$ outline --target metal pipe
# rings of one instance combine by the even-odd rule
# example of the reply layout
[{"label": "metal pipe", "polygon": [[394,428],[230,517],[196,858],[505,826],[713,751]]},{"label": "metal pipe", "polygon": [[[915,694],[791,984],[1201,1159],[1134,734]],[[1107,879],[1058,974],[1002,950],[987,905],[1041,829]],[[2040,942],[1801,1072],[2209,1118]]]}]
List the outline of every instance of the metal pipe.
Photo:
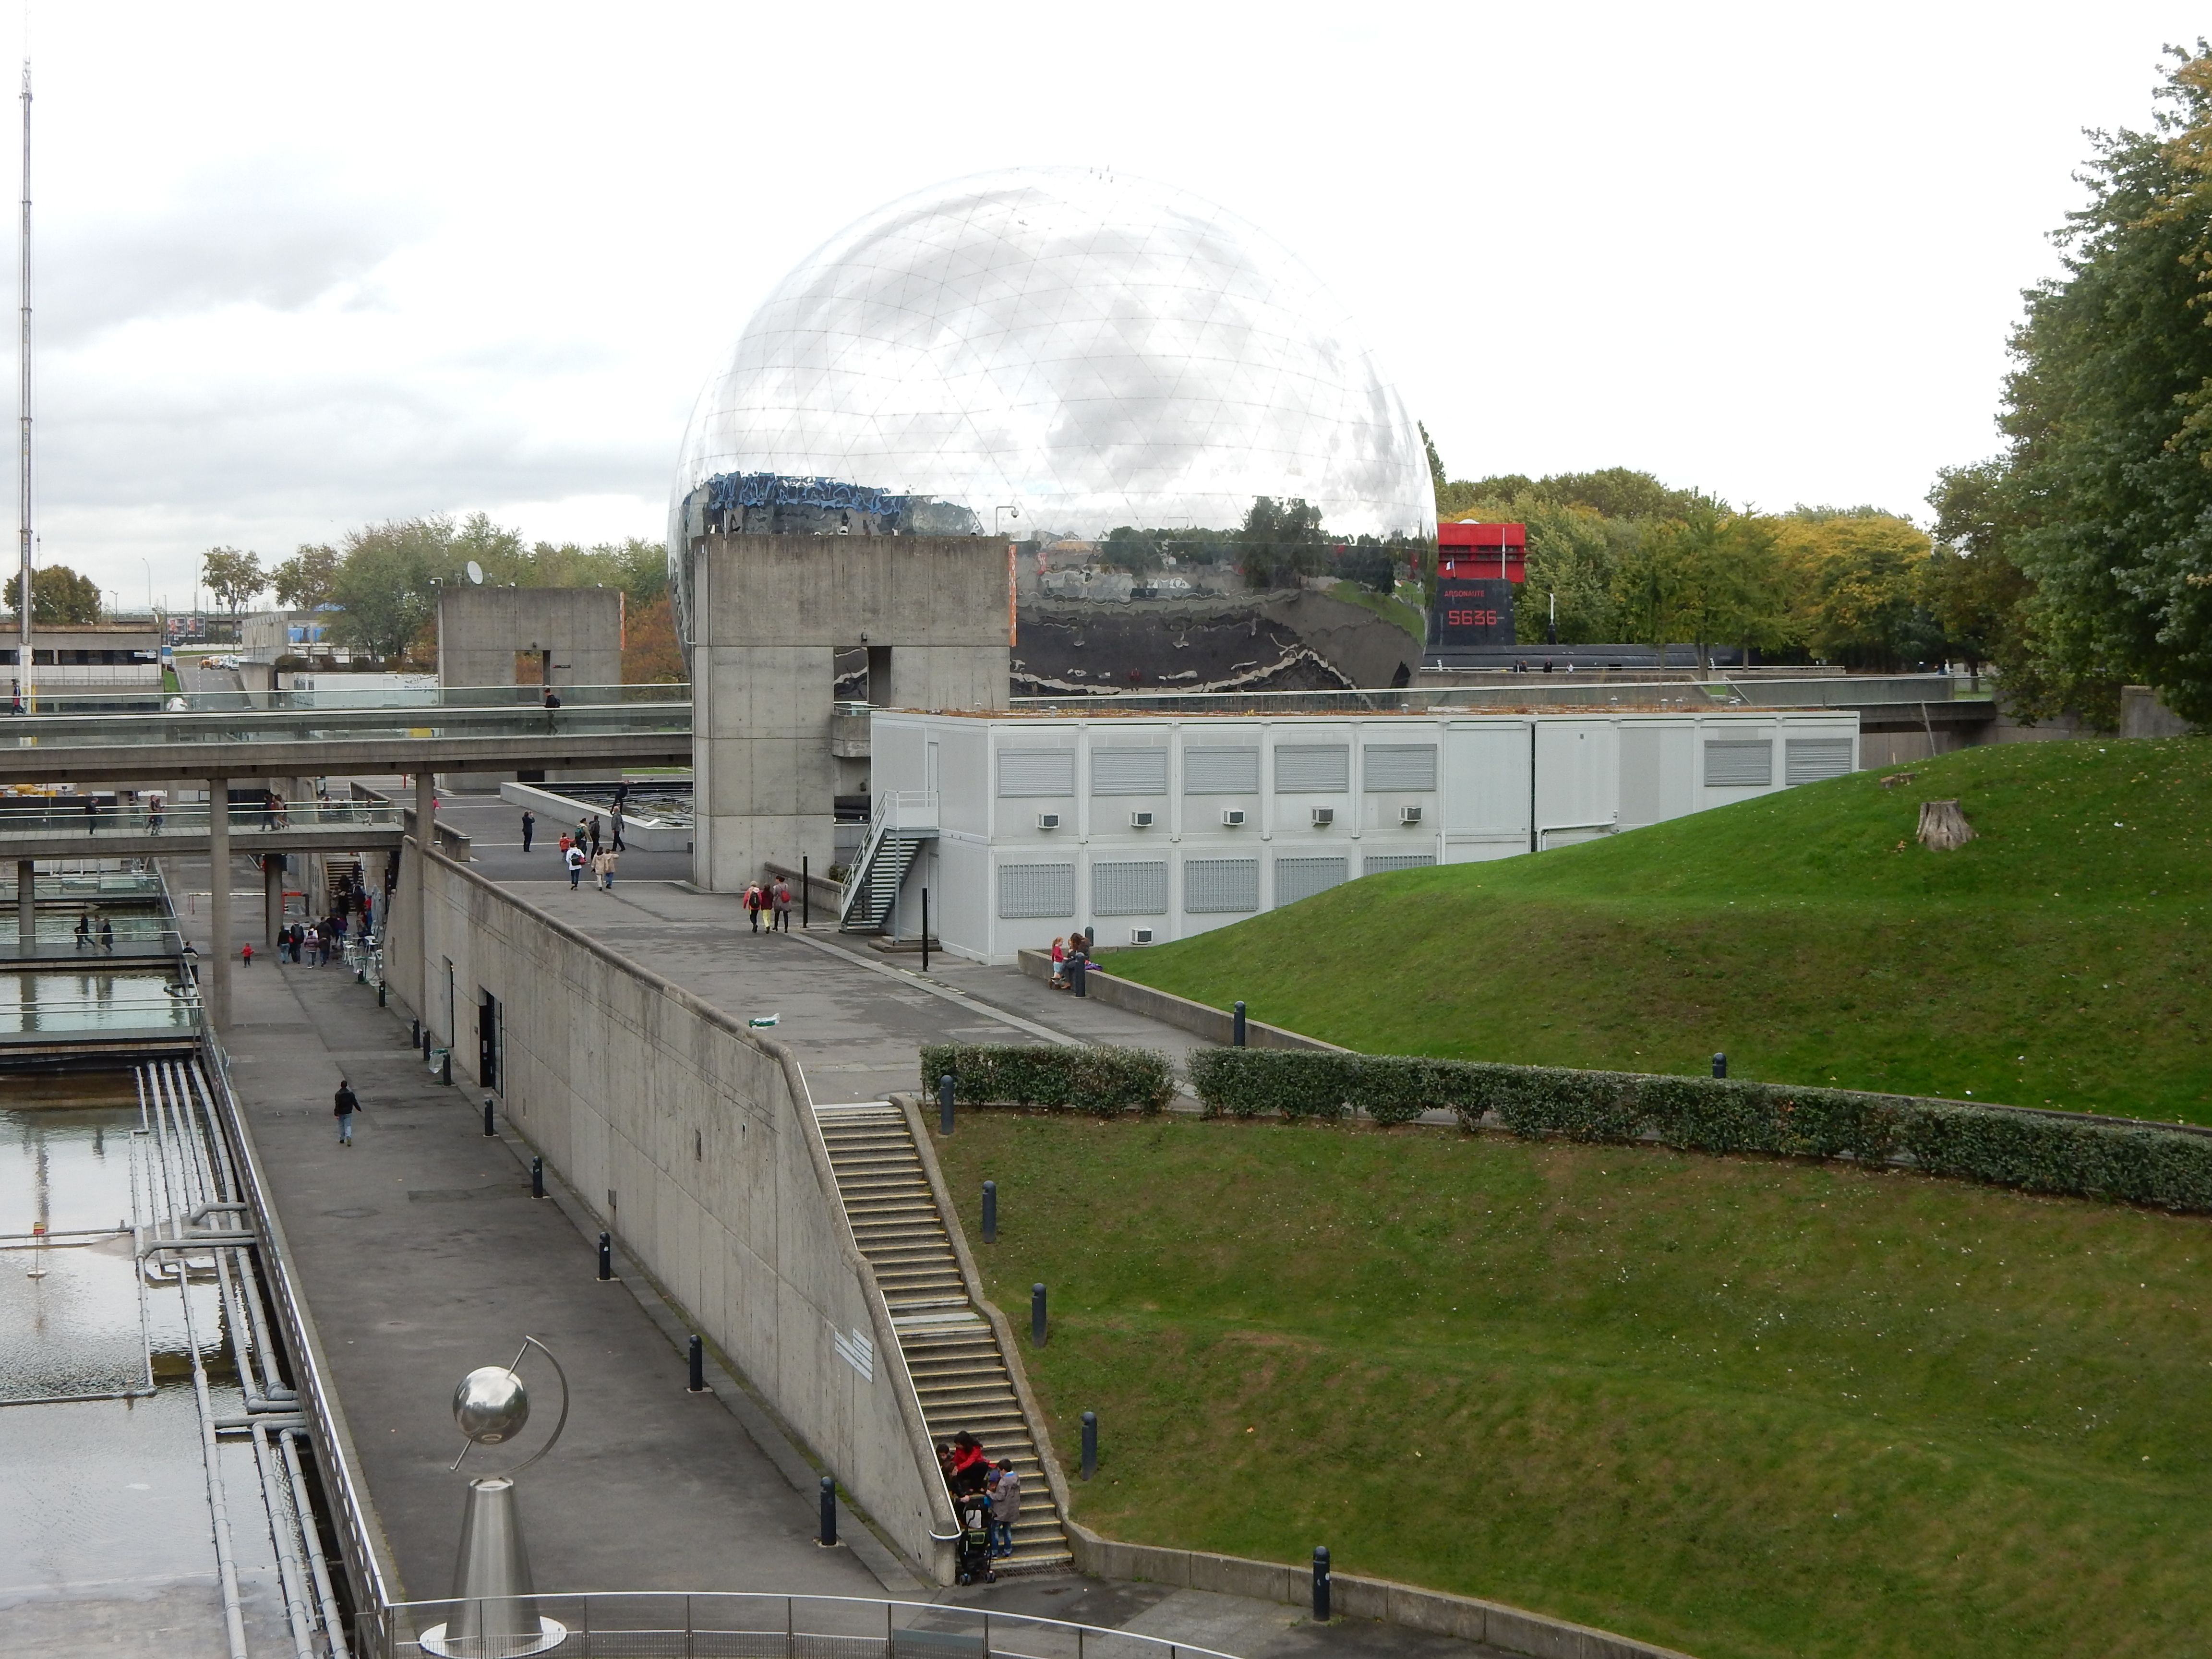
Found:
[{"label": "metal pipe", "polygon": [[199,1414],[204,1464],[217,1561],[219,1581],[232,1659],[248,1659],[227,1501],[220,1468],[213,1407],[198,1337],[189,1279],[180,1262],[179,1279],[196,1401]]},{"label": "metal pipe", "polygon": [[295,1659],[315,1659],[313,1613],[307,1601],[304,1564],[301,1559],[293,1528],[286,1523],[286,1510],[280,1486],[276,1486],[264,1422],[252,1419],[250,1429],[258,1473],[261,1480],[271,1541],[276,1553],[279,1573],[295,1649]]},{"label": "metal pipe", "polygon": [[[343,1620],[317,1532],[306,1554],[320,1607],[324,1630],[332,1659],[348,1659]],[[277,1437],[294,1494],[295,1510],[305,1536],[313,1525],[313,1510],[300,1459],[297,1442],[308,1431],[303,1427],[286,1426],[280,1431]]]}]

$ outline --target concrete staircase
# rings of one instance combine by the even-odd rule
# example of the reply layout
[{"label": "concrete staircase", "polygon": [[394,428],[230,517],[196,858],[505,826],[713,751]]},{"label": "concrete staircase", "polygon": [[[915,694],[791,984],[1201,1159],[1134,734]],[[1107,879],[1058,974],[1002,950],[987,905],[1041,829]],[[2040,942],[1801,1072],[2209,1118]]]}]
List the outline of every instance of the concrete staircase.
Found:
[{"label": "concrete staircase", "polygon": [[1023,1484],[1023,1508],[1014,1531],[1014,1555],[996,1564],[1000,1573],[1066,1570],[1073,1559],[1030,1429],[992,1327],[973,1304],[903,1113],[892,1105],[818,1105],[816,1114],[854,1236],[878,1276],[933,1442],[946,1441],[963,1430],[975,1434],[994,1462],[1010,1459]]},{"label": "concrete staircase", "polygon": [[852,901],[841,919],[841,931],[870,933],[881,931],[896,902],[901,884],[917,855],[921,842],[903,836],[880,835],[864,848],[853,877]]}]

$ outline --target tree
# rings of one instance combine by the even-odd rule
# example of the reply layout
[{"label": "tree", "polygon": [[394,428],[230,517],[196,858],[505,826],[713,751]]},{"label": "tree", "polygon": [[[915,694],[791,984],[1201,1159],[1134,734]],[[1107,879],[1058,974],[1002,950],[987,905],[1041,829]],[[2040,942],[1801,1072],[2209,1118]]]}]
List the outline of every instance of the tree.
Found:
[{"label": "tree", "polygon": [[1907,520],[1881,513],[1805,508],[1772,521],[1793,593],[1796,634],[1820,659],[1853,666],[1888,669],[1942,659],[1942,633],[1923,602],[1923,570],[1930,554],[1930,538]]},{"label": "tree", "polygon": [[398,658],[431,624],[435,616],[437,582],[452,575],[454,526],[441,515],[392,520],[349,532],[343,540],[340,565],[330,596],[343,612],[331,624],[332,638],[380,658]]},{"label": "tree", "polygon": [[[101,612],[100,592],[93,580],[66,566],[57,564],[34,569],[32,579],[32,616],[33,626],[87,624],[99,622]],[[11,579],[7,584],[7,606],[12,617],[19,609],[18,581]]]},{"label": "tree", "polygon": [[2021,673],[2005,672],[2008,701],[2029,715],[2073,706],[2106,726],[2116,722],[2119,685],[2132,679],[2153,684],[2185,719],[2212,722],[2212,54],[2201,40],[2194,52],[2177,50],[2148,131],[2093,134],[2094,155],[2082,175],[2091,198],[2058,234],[2066,274],[2028,291],[2000,420],[2009,447],[1988,476],[1990,542],[2033,588],[2013,602]]},{"label": "tree", "polygon": [[231,613],[234,622],[247,603],[268,586],[268,578],[257,556],[252,552],[221,546],[208,550],[203,556],[204,582],[218,603]]},{"label": "tree", "polygon": [[1984,662],[1993,664],[2008,689],[2019,693],[2034,684],[2038,672],[2033,649],[2033,582],[2006,552],[2008,543],[2025,527],[2017,503],[2007,489],[2002,461],[1943,470],[1927,501],[1936,510],[1935,547],[1922,577],[1922,602],[1941,625],[1951,651],[1976,670]]},{"label": "tree", "polygon": [[1435,492],[1440,500],[1449,485],[1446,471],[1437,448],[1424,423],[1417,423],[1424,447]]},{"label": "tree", "polygon": [[337,550],[326,544],[302,544],[293,557],[276,564],[269,574],[277,603],[288,608],[312,610],[329,601],[338,570],[340,556]]}]

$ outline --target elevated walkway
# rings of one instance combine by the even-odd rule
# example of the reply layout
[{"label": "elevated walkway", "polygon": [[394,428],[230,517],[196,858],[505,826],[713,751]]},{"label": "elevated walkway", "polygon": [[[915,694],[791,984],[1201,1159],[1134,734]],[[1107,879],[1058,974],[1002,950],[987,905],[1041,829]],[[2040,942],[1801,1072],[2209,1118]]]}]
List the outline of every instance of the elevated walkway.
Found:
[{"label": "elevated walkway", "polygon": [[[144,805],[99,806],[90,812],[76,804],[0,809],[0,858],[46,860],[148,857],[210,852],[210,811],[205,804],[173,805],[156,815]],[[404,829],[402,810],[389,803],[307,801],[289,805],[282,813],[270,816],[257,807],[233,805],[228,825],[233,855],[271,853],[391,850],[398,848]]]},{"label": "elevated walkway", "polygon": [[1000,1572],[1067,1570],[1073,1560],[1037,1447],[994,1329],[973,1303],[904,1112],[894,1105],[864,1103],[815,1107],[848,1219],[860,1248],[876,1271],[933,1441],[942,1443],[964,1431],[974,1434],[993,1459],[1011,1461],[1023,1484],[1022,1514],[1014,1528],[1014,1554],[998,1564]]}]

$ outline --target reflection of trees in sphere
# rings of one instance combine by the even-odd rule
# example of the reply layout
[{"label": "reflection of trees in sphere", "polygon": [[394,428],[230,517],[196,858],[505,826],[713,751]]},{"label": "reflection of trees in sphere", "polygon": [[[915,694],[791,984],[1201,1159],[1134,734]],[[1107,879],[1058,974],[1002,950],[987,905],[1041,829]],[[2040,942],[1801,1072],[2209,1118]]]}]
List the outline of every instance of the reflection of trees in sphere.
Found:
[{"label": "reflection of trees in sphere", "polygon": [[469,1440],[478,1444],[496,1444],[520,1432],[529,1419],[528,1393],[520,1378],[508,1368],[494,1365],[478,1368],[467,1375],[456,1388],[453,1411],[458,1426]]}]

